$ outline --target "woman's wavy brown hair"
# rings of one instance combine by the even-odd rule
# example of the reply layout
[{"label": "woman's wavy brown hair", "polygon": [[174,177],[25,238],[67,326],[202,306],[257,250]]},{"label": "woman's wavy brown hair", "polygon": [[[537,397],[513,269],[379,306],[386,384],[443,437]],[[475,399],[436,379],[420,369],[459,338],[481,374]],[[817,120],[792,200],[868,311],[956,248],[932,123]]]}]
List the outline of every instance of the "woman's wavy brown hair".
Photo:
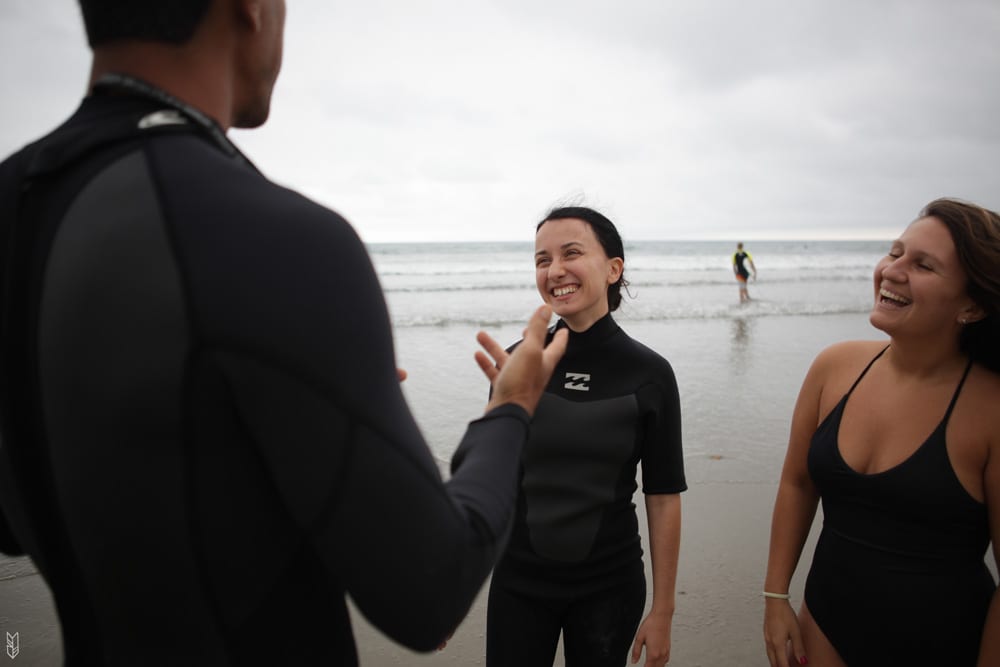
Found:
[{"label": "woman's wavy brown hair", "polygon": [[973,359],[996,372],[1000,372],[1000,268],[1000,214],[968,202],[951,198],[943,198],[930,202],[921,212],[920,217],[932,217],[940,221],[947,227],[955,245],[958,257],[967,277],[966,289],[969,296],[987,314],[983,319],[965,326],[960,337],[960,348]]}]

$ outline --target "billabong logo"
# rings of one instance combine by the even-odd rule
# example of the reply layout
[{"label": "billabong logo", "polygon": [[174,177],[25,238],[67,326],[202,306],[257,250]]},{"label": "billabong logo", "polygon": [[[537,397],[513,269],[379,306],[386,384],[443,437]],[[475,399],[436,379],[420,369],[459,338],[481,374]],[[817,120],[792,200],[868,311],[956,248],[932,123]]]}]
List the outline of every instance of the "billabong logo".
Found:
[{"label": "billabong logo", "polygon": [[589,391],[589,387],[587,384],[591,378],[591,374],[567,372],[565,375],[567,381],[564,386],[567,389],[579,391]]},{"label": "billabong logo", "polygon": [[19,653],[19,632],[15,632],[12,634],[8,631],[6,634],[6,651],[10,659],[13,659],[17,657]]}]

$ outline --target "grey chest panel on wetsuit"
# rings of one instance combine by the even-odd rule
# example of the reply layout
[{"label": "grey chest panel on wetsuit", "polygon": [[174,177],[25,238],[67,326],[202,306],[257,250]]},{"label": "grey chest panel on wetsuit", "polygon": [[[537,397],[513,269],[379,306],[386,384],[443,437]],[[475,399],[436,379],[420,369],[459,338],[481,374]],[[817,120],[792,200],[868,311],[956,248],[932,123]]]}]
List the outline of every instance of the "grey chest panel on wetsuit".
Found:
[{"label": "grey chest panel on wetsuit", "polygon": [[532,546],[538,554],[554,560],[576,562],[584,560],[591,551],[601,523],[604,508],[614,500],[623,468],[635,454],[635,431],[638,413],[637,401],[634,395],[581,403],[570,401],[546,392],[540,403],[523,456],[525,473],[522,484],[527,506],[527,527]]}]

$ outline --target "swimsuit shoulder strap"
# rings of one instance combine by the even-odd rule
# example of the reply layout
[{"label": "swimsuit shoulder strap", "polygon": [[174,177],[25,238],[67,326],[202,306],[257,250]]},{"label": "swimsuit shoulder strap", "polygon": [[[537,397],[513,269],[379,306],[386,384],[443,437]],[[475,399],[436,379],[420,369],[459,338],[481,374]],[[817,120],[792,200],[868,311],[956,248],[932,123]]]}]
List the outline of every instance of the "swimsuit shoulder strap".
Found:
[{"label": "swimsuit shoulder strap", "polygon": [[949,419],[965,381],[971,369],[973,363],[971,359],[970,359],[967,364],[959,383],[956,388],[948,407],[943,420],[945,423]]},{"label": "swimsuit shoulder strap", "polygon": [[890,347],[887,344],[876,356],[871,359],[863,370],[851,386],[847,393],[845,394],[845,398],[851,394],[861,380],[867,373],[871,367],[886,351]]}]

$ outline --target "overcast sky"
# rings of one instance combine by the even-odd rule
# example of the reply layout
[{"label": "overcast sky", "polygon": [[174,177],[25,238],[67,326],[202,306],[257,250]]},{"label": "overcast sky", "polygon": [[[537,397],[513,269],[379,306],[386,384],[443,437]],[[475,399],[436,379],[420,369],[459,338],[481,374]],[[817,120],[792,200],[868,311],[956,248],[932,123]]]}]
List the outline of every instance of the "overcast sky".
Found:
[{"label": "overcast sky", "polygon": [[[343,213],[368,242],[428,240],[530,240],[535,223],[550,206],[565,202],[596,205],[618,223],[627,239],[894,238],[925,203],[939,196],[958,196],[1000,210],[1000,3],[996,0],[358,0],[288,0],[285,57],[268,124],[257,130],[232,132],[232,137],[269,177]],[[7,154],[62,120],[75,106],[85,86],[89,57],[75,0],[0,0],[0,154]]]}]

